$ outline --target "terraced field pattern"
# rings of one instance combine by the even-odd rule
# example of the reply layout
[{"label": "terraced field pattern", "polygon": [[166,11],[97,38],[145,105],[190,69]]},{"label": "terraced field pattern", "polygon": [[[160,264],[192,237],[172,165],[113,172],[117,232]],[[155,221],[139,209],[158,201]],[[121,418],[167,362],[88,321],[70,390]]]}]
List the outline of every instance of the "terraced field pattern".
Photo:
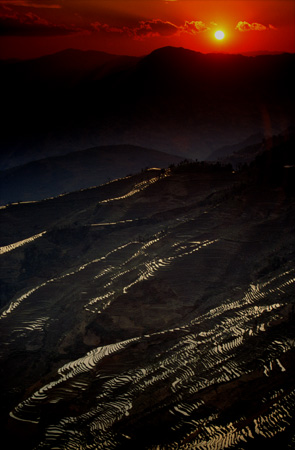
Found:
[{"label": "terraced field pattern", "polygon": [[271,186],[254,182],[226,168],[194,170],[152,169],[96,187],[38,202],[17,203],[1,208],[1,264],[2,294],[0,319],[1,395],[1,426],[10,446],[30,450],[156,450],[291,449],[295,447],[294,427],[295,379],[294,284],[295,280],[294,249],[294,195],[289,195],[283,185]]}]

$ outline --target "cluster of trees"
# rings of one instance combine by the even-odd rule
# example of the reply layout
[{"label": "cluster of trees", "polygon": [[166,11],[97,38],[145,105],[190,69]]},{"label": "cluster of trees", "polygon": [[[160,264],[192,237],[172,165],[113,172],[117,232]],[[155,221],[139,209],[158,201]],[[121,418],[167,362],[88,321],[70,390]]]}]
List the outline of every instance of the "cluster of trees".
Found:
[{"label": "cluster of trees", "polygon": [[[279,187],[283,187],[287,194],[295,194],[295,134],[293,129],[290,129],[288,134],[275,136],[270,139],[264,141],[264,151],[258,154],[252,162],[248,163],[239,164],[237,171],[247,183],[252,182],[269,186],[273,188]],[[231,163],[211,162],[197,160],[193,161],[185,159],[176,165],[172,164],[169,168],[174,173],[208,173],[233,172],[234,170]]]}]

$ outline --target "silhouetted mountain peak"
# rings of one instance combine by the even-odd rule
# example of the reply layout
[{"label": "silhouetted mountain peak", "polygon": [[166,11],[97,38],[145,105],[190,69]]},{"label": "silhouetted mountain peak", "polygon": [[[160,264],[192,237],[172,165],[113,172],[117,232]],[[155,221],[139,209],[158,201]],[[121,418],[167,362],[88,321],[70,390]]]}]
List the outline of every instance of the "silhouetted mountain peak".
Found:
[{"label": "silhouetted mountain peak", "polygon": [[156,59],[163,60],[171,58],[171,59],[175,59],[185,57],[195,57],[198,55],[204,55],[200,52],[198,52],[182,47],[166,46],[157,49],[153,51],[148,55],[144,58],[149,60]]},{"label": "silhouetted mountain peak", "polygon": [[196,64],[202,64],[204,68],[206,67],[211,68],[213,64],[217,64],[221,70],[225,70],[230,74],[231,70],[239,69],[240,64],[242,64],[244,69],[251,68],[256,65],[266,64],[265,69],[268,70],[268,64],[275,66],[278,61],[283,62],[294,61],[294,54],[287,53],[263,54],[259,53],[255,56],[251,55],[247,56],[243,54],[233,54],[220,52],[210,53],[204,53],[198,52],[181,47],[166,46],[155,50],[141,60],[140,64],[145,66],[156,64],[160,66],[173,65],[182,68],[183,70],[194,69]]},{"label": "silhouetted mountain peak", "polygon": [[94,79],[96,71],[106,66],[105,74],[108,74],[108,69],[111,64],[115,67],[130,61],[137,61],[138,57],[111,54],[104,52],[90,50],[86,51],[75,49],[67,49],[56,53],[29,60],[14,62],[14,64],[6,64],[8,72],[3,73],[4,78],[15,77],[16,72],[22,75],[20,80],[21,86],[25,83],[30,82],[37,83],[48,83],[52,82],[58,85],[62,82],[63,88],[65,80],[67,85],[89,76],[90,74],[94,74]]},{"label": "silhouetted mountain peak", "polygon": [[[186,49],[182,47],[177,47],[167,46],[155,50],[145,57],[139,62],[139,66],[145,70],[149,70],[155,68],[160,69],[165,71],[170,70],[183,70],[187,65],[194,64],[201,61],[204,55],[201,53]],[[170,74],[173,76],[175,72]]]}]

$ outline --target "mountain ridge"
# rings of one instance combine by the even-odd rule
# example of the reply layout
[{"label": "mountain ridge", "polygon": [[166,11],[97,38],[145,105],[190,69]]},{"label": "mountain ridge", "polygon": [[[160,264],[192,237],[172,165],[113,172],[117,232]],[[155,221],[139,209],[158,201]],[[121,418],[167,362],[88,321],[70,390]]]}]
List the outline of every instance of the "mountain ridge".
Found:
[{"label": "mountain ridge", "polygon": [[54,156],[34,161],[0,172],[0,200],[3,205],[9,202],[40,200],[68,192],[99,185],[113,179],[125,176],[131,173],[136,173],[148,167],[157,167],[164,168],[181,161],[181,157],[150,149],[125,144],[127,145],[103,146],[78,151],[59,156]]},{"label": "mountain ridge", "polygon": [[[239,55],[199,54],[190,50],[170,47],[160,49],[142,58],[113,65],[117,58],[96,71],[86,71],[78,82],[68,83],[66,76],[59,89],[45,89],[43,81],[31,83],[30,88],[23,83],[21,70],[8,76],[6,69],[1,74],[7,87],[3,97],[3,106],[6,112],[1,141],[2,155],[11,162],[21,153],[32,152],[67,152],[93,146],[125,143],[154,148],[170,153],[180,154],[184,157],[204,159],[217,148],[245,139],[256,131],[264,133],[266,115],[274,132],[281,132],[282,115],[287,126],[294,118],[293,93],[294,54],[247,57]],[[30,115],[26,114],[27,104],[31,104]],[[196,60],[202,61],[201,65],[196,64]]]},{"label": "mountain ridge", "polygon": [[147,56],[152,53],[162,49],[171,48],[182,49],[186,51],[204,55],[211,54],[222,54],[247,56],[252,57],[266,55],[272,55],[293,54],[285,51],[270,51],[264,50],[252,52],[237,52],[233,53],[223,52],[202,52],[195,50],[189,49],[185,47],[181,46],[177,47],[168,45],[166,46],[160,47],[153,50],[149,53],[140,55],[120,54],[102,51],[100,50],[86,49],[84,50],[72,47],[70,47],[50,53],[34,57],[26,58],[22,59],[18,58],[14,58],[0,59],[0,62],[23,62],[37,60],[54,56],[55,55],[71,53],[80,54],[87,54],[95,56],[100,54],[109,56],[114,57],[126,57],[130,58],[141,59]]}]

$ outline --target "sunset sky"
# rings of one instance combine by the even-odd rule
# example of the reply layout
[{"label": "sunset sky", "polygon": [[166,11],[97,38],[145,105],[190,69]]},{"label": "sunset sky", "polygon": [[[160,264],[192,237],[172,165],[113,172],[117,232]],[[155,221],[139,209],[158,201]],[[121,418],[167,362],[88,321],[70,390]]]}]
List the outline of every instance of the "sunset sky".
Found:
[{"label": "sunset sky", "polygon": [[[52,53],[68,48],[74,48],[86,50],[98,50],[116,54],[144,55],[159,47],[172,46],[183,47],[202,52],[219,52],[240,53],[260,51],[276,51],[295,52],[295,0],[270,1],[266,0],[229,1],[217,0],[53,0],[0,0],[0,58],[30,58]],[[218,29],[225,33],[224,39],[218,40],[213,36]]]}]

